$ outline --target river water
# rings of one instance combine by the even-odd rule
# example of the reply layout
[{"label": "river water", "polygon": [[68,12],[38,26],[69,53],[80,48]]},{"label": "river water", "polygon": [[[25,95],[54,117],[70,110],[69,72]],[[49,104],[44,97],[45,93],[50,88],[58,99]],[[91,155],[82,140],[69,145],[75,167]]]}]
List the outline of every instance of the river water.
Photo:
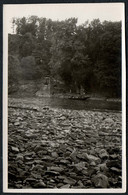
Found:
[{"label": "river water", "polygon": [[54,98],[50,99],[50,98],[42,101],[41,99],[41,102],[45,101],[45,105],[47,105],[53,107],[68,109],[81,110],[116,110],[121,111],[121,102],[117,102],[102,100],[90,100],[92,99],[84,100],[78,100],[64,99]]},{"label": "river water", "polygon": [[48,106],[55,108],[71,109],[76,110],[98,110],[102,111],[106,110],[110,111],[109,110],[121,111],[121,102],[117,101],[113,101],[99,100],[94,100],[90,99],[84,100],[73,100],[69,99],[55,98],[42,97],[40,98],[30,98],[26,97],[28,98],[9,98],[9,102],[11,103],[12,102],[16,104],[17,103],[21,103],[29,105],[36,106],[36,105],[41,107]]}]

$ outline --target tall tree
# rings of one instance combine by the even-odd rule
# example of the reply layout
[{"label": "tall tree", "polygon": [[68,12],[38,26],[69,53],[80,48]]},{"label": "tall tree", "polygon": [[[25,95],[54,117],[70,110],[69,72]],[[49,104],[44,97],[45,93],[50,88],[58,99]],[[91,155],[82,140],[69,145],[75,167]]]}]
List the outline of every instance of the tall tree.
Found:
[{"label": "tall tree", "polygon": [[[90,22],[86,21],[81,25],[77,25],[77,18],[70,18],[63,21],[53,21],[50,19],[43,18],[39,18],[36,16],[32,16],[28,18],[15,18],[13,21],[13,28],[16,28],[17,39],[11,37],[11,41],[9,41],[9,51],[11,55],[18,55],[19,60],[23,59],[21,64],[25,63],[29,64],[28,68],[36,66],[34,71],[38,70],[38,78],[44,77],[47,73],[56,80],[64,82],[66,90],[73,90],[78,93],[82,87],[86,92],[96,92],[100,93],[104,92],[113,96],[121,96],[121,22],[111,22],[105,21],[101,23],[99,19],[96,19]],[[35,60],[34,65],[30,65],[32,60],[25,58],[29,56],[33,56]],[[20,39],[17,45],[15,41]]]}]

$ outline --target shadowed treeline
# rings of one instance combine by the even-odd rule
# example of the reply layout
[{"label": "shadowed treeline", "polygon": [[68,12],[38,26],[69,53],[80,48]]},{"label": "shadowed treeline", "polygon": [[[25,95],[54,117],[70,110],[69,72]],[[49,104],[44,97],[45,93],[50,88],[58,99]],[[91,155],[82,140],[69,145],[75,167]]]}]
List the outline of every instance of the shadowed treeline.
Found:
[{"label": "shadowed treeline", "polygon": [[65,93],[69,92],[76,93],[82,91],[86,93],[96,93],[111,97],[121,97],[121,22],[116,22],[104,21],[102,24],[98,18],[89,23],[88,21],[81,25],[77,25],[77,19],[75,18],[66,19],[65,21],[52,21],[51,19],[39,18],[36,16],[32,16],[28,18],[13,18],[13,30],[16,34],[9,35],[9,93],[16,93],[19,89],[19,85],[24,82],[30,83],[31,81],[38,82],[48,76],[51,78],[51,83],[53,91],[55,94],[58,88],[64,89],[60,92]]}]

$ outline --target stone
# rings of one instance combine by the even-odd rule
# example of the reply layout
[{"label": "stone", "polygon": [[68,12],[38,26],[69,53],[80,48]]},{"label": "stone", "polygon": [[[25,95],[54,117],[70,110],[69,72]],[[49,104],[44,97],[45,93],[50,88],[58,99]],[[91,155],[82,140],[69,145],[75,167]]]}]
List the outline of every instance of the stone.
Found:
[{"label": "stone", "polygon": [[73,165],[76,167],[77,171],[80,171],[85,168],[85,162],[81,162]]},{"label": "stone", "polygon": [[97,157],[93,155],[90,155],[86,154],[86,157],[90,162],[94,161],[94,162],[99,164],[101,162],[100,158]]},{"label": "stone", "polygon": [[97,171],[95,167],[89,166],[89,169],[88,167],[87,172],[90,178],[92,175],[96,175]]},{"label": "stone", "polygon": [[84,181],[85,186],[91,186],[92,184],[91,180],[88,179],[85,183]]},{"label": "stone", "polygon": [[65,131],[64,129],[65,133],[70,133],[70,129],[65,129]]},{"label": "stone", "polygon": [[86,156],[82,154],[77,154],[77,158],[78,158],[82,160],[88,160]]},{"label": "stone", "polygon": [[33,151],[31,152],[27,152],[23,155],[26,156],[27,156],[31,157],[35,155],[35,152]]},{"label": "stone", "polygon": [[22,184],[16,184],[15,187],[19,189],[23,188],[22,187]]},{"label": "stone", "polygon": [[108,166],[107,168],[106,163],[102,163],[104,164],[99,164],[99,167],[100,171],[104,172],[108,171]]},{"label": "stone", "polygon": [[41,150],[43,151],[38,151],[37,153],[39,157],[43,157],[42,156],[47,154],[49,153],[45,150]]},{"label": "stone", "polygon": [[21,164],[23,164],[23,160],[19,160],[21,159],[17,160],[17,164],[23,165]]},{"label": "stone", "polygon": [[57,144],[53,142],[49,142],[49,144],[51,147],[55,147],[56,145]]},{"label": "stone", "polygon": [[65,120],[67,118],[64,116],[62,116],[58,119]]},{"label": "stone", "polygon": [[60,176],[62,175],[56,177],[60,179],[63,180],[64,180],[66,176]]},{"label": "stone", "polygon": [[23,160],[23,158],[24,158],[22,154],[18,154],[16,158],[16,160]]},{"label": "stone", "polygon": [[107,159],[109,156],[106,150],[105,149],[101,149],[103,150],[100,150],[99,157],[103,159]]},{"label": "stone", "polygon": [[82,188],[84,187],[84,186],[81,180],[79,180],[77,184]]},{"label": "stone", "polygon": [[67,185],[63,185],[59,188],[63,189],[67,189],[70,188],[70,184],[65,184]]},{"label": "stone", "polygon": [[25,156],[25,160],[28,161],[33,160],[33,158],[31,157]]},{"label": "stone", "polygon": [[62,172],[64,169],[60,167],[56,167],[52,166],[53,167],[48,167],[47,170],[50,171]]},{"label": "stone", "polygon": [[40,181],[32,186],[35,188],[45,188],[46,186],[46,185],[41,179]]},{"label": "stone", "polygon": [[27,134],[26,133],[26,137],[32,139],[38,138],[37,137],[37,135]]},{"label": "stone", "polygon": [[110,154],[110,159],[112,159],[113,160],[118,158],[118,155],[116,154],[112,154],[111,156]]},{"label": "stone", "polygon": [[113,119],[109,118],[106,118],[104,121],[104,122],[109,123],[114,123]]},{"label": "stone", "polygon": [[67,150],[71,152],[74,150],[70,147],[67,147],[66,150]]},{"label": "stone", "polygon": [[97,142],[96,138],[91,137],[90,140],[91,143],[96,143]]},{"label": "stone", "polygon": [[110,170],[116,174],[120,174],[121,172],[121,170],[115,167],[111,167]]},{"label": "stone", "polygon": [[40,145],[42,144],[38,145],[34,148],[35,153],[36,152],[38,152],[43,150],[43,147]]},{"label": "stone", "polygon": [[65,152],[66,150],[66,145],[64,144],[60,144],[59,149],[60,147],[60,150]]},{"label": "stone", "polygon": [[70,134],[70,137],[74,140],[75,140],[77,136],[74,134]]},{"label": "stone", "polygon": [[53,159],[53,158],[47,155],[46,155],[41,158],[43,162],[44,161],[52,161]]},{"label": "stone", "polygon": [[88,176],[89,175],[88,170],[83,169],[81,172],[83,175]]},{"label": "stone", "polygon": [[93,161],[89,164],[92,166],[96,166],[96,165],[95,161]]},{"label": "stone", "polygon": [[44,166],[39,164],[36,164],[32,169],[32,171],[36,171],[39,172],[43,170],[44,168]]},{"label": "stone", "polygon": [[64,181],[64,183],[71,184],[69,185],[74,185],[76,182],[77,181],[73,179],[68,177],[69,178],[65,178]]},{"label": "stone", "polygon": [[70,159],[76,160],[76,157],[77,153],[76,149],[74,149],[70,156],[72,158]]},{"label": "stone", "polygon": [[58,183],[57,186],[57,188],[61,188],[62,185],[63,187],[63,183]]},{"label": "stone", "polygon": [[19,122],[15,122],[14,124],[15,126],[19,126],[21,124]]},{"label": "stone", "polygon": [[[37,180],[42,178],[41,174],[38,174],[39,169],[38,169],[37,173],[34,172],[34,173],[33,172],[31,174]],[[40,172],[41,172],[41,169]],[[33,170],[32,170],[33,171]]]},{"label": "stone", "polygon": [[108,188],[109,184],[108,179],[108,177],[100,173],[99,174],[92,178],[92,182],[93,182],[95,187],[98,188]]},{"label": "stone", "polygon": [[70,161],[65,159],[64,159],[60,160],[61,165],[62,164],[66,164],[66,165],[70,163]]},{"label": "stone", "polygon": [[78,175],[74,172],[70,172],[69,174],[71,178],[76,178],[76,175]]},{"label": "stone", "polygon": [[19,151],[18,147],[14,147],[12,146],[11,148],[13,152],[18,153]]},{"label": "stone", "polygon": [[58,156],[57,152],[52,152],[51,155],[52,157],[57,158]]}]

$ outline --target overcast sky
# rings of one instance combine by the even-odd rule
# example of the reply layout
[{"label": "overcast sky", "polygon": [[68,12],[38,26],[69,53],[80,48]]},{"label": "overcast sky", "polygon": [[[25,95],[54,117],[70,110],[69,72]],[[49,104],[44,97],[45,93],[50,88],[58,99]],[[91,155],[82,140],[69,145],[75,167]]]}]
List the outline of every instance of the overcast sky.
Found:
[{"label": "overcast sky", "polygon": [[43,17],[50,18],[53,20],[64,20],[67,18],[75,17],[78,18],[78,24],[82,24],[83,23],[87,20],[91,21],[95,19],[99,18],[101,22],[105,20],[112,21],[119,21],[123,19],[123,3],[84,3],[80,4],[81,3],[77,4],[16,4],[4,5],[4,20],[3,24],[6,25],[6,29],[8,33],[12,33],[11,25],[11,21],[13,17],[23,17],[23,16],[27,17],[33,15],[35,15],[39,17]]}]

